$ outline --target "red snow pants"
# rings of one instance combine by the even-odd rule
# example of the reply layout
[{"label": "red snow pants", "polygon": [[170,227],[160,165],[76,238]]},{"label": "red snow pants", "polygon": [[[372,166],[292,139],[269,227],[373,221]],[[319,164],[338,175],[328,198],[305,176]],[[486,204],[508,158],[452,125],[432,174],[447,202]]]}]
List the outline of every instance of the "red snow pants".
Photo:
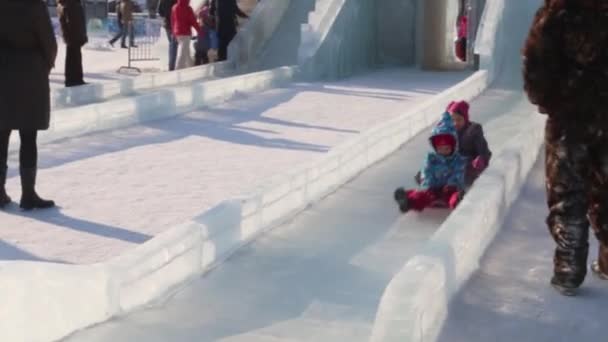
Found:
[{"label": "red snow pants", "polygon": [[405,191],[406,193],[410,209],[417,211],[422,211],[426,208],[430,207],[433,203],[440,200],[448,204],[449,209],[454,209],[457,205],[460,199],[460,192],[455,188],[447,187],[444,189],[412,190]]}]

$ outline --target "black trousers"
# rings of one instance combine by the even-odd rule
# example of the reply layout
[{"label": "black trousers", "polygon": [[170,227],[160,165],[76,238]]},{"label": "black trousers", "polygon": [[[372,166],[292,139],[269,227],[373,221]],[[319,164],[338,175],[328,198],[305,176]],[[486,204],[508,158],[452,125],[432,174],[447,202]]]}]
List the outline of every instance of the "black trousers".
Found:
[{"label": "black trousers", "polygon": [[[37,158],[38,154],[37,147],[37,130],[19,130],[21,142],[19,157],[20,161],[20,168],[37,168]],[[9,142],[11,133],[10,129],[7,131],[0,131],[0,167],[4,167],[7,163]]]},{"label": "black trousers", "polygon": [[554,273],[556,278],[563,283],[579,286],[586,276],[589,244],[589,227],[591,226],[600,244],[600,262],[605,271],[607,266],[602,254],[606,254],[608,246],[608,135],[601,128],[591,125],[586,125],[590,129],[573,132],[572,128],[579,124],[561,122],[552,118],[548,118],[545,132],[546,154],[546,187],[549,212],[547,220],[548,229],[556,243],[554,258]]},{"label": "black trousers", "polygon": [[236,35],[236,27],[231,27],[229,28],[219,28],[218,33],[219,40],[218,57],[218,61],[223,61],[227,60],[227,54],[228,46],[232,40]]},{"label": "black trousers", "polygon": [[65,68],[65,84],[67,87],[80,85],[84,84],[83,76],[82,57],[81,50],[81,46],[67,45],[66,49]]}]

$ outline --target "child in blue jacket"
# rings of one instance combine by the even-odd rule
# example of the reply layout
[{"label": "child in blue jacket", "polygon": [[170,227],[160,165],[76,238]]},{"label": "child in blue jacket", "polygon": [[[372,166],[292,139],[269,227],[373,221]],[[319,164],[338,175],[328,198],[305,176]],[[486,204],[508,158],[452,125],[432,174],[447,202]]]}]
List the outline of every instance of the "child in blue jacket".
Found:
[{"label": "child in blue jacket", "polygon": [[417,211],[421,211],[439,201],[445,202],[451,209],[455,208],[464,193],[465,183],[465,178],[466,159],[458,153],[458,135],[450,114],[446,112],[434,128],[430,137],[430,141],[433,151],[428,153],[421,174],[421,183],[419,189],[406,190],[400,187],[396,190],[394,196],[402,212],[406,212],[412,209]]}]

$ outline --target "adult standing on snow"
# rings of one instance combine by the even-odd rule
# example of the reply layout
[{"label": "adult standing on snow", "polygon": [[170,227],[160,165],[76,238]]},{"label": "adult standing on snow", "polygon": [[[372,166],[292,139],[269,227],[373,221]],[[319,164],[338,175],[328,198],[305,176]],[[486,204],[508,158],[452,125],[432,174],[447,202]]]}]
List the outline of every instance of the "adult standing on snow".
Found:
[{"label": "adult standing on snow", "polygon": [[58,0],[58,5],[57,10],[64,41],[66,45],[65,74],[65,87],[77,86],[86,84],[84,80],[81,49],[88,41],[86,26],[86,21],[83,7],[80,0]]},{"label": "adult standing on snow", "polygon": [[127,48],[126,44],[126,40],[127,34],[129,37],[130,47],[135,47],[134,40],[133,14],[134,6],[132,0],[121,0],[119,5],[117,8],[117,18],[119,21],[119,27],[120,31],[108,42],[112,46],[119,39],[121,39],[121,48]]},{"label": "adult standing on snow", "polygon": [[554,274],[550,283],[563,294],[572,296],[585,279],[587,268],[589,228],[590,223],[600,244],[598,259],[592,265],[591,270],[601,278],[608,279],[608,117],[606,113],[608,106],[608,16],[608,0],[546,0],[536,15],[524,48],[524,77],[525,89],[531,102],[538,106],[540,112],[548,115],[545,132],[546,156],[546,184],[549,213],[547,220],[548,227],[557,245],[554,256]]},{"label": "adult standing on snow", "polygon": [[5,190],[9,138],[12,130],[19,130],[21,141],[19,158],[22,193],[20,206],[24,209],[45,208],[52,207],[55,203],[40,198],[35,191],[37,164],[37,131],[48,129],[50,116],[50,98],[49,73],[54,66],[57,50],[57,46],[46,3],[41,0],[1,0],[0,6],[0,76],[0,156],[0,209],[12,202]]},{"label": "adult standing on snow", "polygon": [[247,14],[240,10],[237,4],[236,0],[213,0],[211,6],[211,13],[216,16],[216,22],[219,40],[218,59],[219,61],[223,61],[227,59],[227,49],[229,44],[235,36],[237,32],[237,17],[248,18]]},{"label": "adult standing on snow", "polygon": [[194,63],[190,50],[192,29],[195,29],[199,35],[202,34],[193,10],[190,6],[190,0],[178,0],[176,5],[173,6],[171,19],[172,25],[172,31],[178,43],[178,50],[176,64],[176,69],[180,69],[192,67]]},{"label": "adult standing on snow", "polygon": [[163,18],[165,30],[169,43],[169,63],[168,67],[169,71],[173,71],[175,68],[178,44],[172,32],[172,26],[171,22],[172,8],[176,4],[177,0],[160,0],[158,7],[158,14]]}]

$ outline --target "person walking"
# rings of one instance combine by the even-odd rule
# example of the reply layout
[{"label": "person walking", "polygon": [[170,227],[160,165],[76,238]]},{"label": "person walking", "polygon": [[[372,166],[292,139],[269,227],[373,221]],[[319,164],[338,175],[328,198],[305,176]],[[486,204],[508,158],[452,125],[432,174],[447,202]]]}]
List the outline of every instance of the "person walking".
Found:
[{"label": "person walking", "polygon": [[236,0],[212,0],[210,12],[216,16],[216,22],[218,33],[219,42],[218,57],[219,62],[227,59],[227,54],[228,46],[237,33],[237,17],[248,18],[248,15],[239,8]]},{"label": "person walking", "polygon": [[57,10],[64,41],[66,45],[65,72],[65,87],[79,86],[86,84],[84,80],[81,49],[88,41],[86,26],[86,21],[83,7],[80,0],[58,0]]},{"label": "person walking", "polygon": [[177,53],[178,44],[173,34],[171,21],[172,11],[173,6],[177,3],[177,0],[160,0],[158,7],[158,12],[159,16],[163,18],[165,31],[168,39],[169,45],[169,63],[168,67],[169,71],[173,71],[175,68]]},{"label": "person walking", "polygon": [[126,39],[129,35],[129,42],[131,47],[136,47],[134,41],[133,13],[134,7],[132,0],[121,0],[120,4],[117,8],[117,18],[119,21],[119,31],[108,43],[113,47],[114,43],[119,39],[121,39],[121,48],[128,48],[126,45]]},{"label": "person walking", "polygon": [[545,157],[547,201],[549,212],[546,222],[555,244],[553,277],[549,283],[563,295],[575,295],[586,277],[589,246],[589,226],[591,225],[599,242],[599,255],[591,266],[592,272],[602,279],[608,279],[608,118],[605,113],[608,106],[608,14],[608,0],[547,0],[537,12],[523,49],[523,68],[524,88],[531,103],[537,106],[540,113],[548,115],[545,130]]},{"label": "person walking", "polygon": [[19,158],[22,193],[20,207],[25,210],[54,207],[54,202],[40,198],[35,189],[37,173],[37,131],[48,129],[50,118],[50,97],[49,74],[54,65],[57,52],[57,45],[46,3],[41,0],[1,0],[0,6],[0,76],[0,135],[0,209],[12,202],[5,189],[5,184],[7,173],[7,161],[10,136],[13,130],[18,130],[21,140]]},{"label": "person walking", "polygon": [[202,34],[201,27],[198,25],[196,17],[193,10],[190,6],[190,0],[178,0],[172,9],[172,15],[171,19],[172,27],[172,31],[178,43],[178,49],[175,70],[192,67],[194,63],[190,49],[192,37],[192,28],[197,31],[198,35]]}]

